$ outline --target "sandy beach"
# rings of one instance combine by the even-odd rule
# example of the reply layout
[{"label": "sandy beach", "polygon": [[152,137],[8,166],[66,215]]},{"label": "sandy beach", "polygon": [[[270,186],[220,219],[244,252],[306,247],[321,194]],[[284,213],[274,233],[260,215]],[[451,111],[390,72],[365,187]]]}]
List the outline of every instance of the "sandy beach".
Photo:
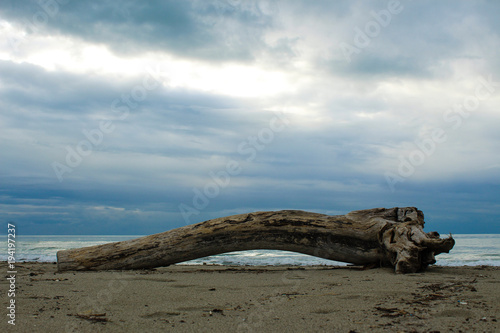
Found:
[{"label": "sandy beach", "polygon": [[397,275],[389,268],[364,270],[358,267],[311,267],[199,266],[177,265],[152,270],[97,272],[70,272],[58,273],[55,263],[17,263],[16,267],[15,326],[8,324],[7,308],[10,299],[5,291],[9,289],[8,274],[1,280],[3,317],[2,325],[9,332],[141,332],[165,331],[186,332],[389,332],[498,332],[500,328],[500,267],[431,267],[425,273]]}]

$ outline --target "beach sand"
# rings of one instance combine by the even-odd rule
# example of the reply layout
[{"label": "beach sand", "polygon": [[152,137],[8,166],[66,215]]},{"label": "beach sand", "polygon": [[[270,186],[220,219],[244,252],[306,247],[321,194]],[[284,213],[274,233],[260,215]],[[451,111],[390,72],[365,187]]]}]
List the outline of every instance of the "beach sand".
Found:
[{"label": "beach sand", "polygon": [[7,310],[9,282],[7,276],[1,281],[3,317],[1,326],[12,332],[150,332],[164,331],[187,332],[432,332],[499,332],[500,308],[500,267],[430,267],[425,273],[397,275],[389,267],[366,270],[357,267],[336,267],[324,266],[314,267],[200,266],[178,265],[150,270],[102,272],[70,272],[58,273],[55,263],[16,263],[16,326],[8,324]]}]

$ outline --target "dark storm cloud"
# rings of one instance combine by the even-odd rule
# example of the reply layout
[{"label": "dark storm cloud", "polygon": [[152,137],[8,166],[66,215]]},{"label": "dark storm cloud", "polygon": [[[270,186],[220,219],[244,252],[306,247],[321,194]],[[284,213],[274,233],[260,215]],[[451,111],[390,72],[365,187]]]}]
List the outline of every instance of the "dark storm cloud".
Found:
[{"label": "dark storm cloud", "polygon": [[[4,110],[15,109],[21,112],[30,110],[27,116],[37,115],[51,117],[47,120],[55,123],[66,120],[81,121],[92,115],[110,118],[119,116],[112,104],[115,99],[122,99],[122,95],[130,94],[132,88],[141,83],[142,77],[116,80],[97,76],[89,76],[58,71],[48,71],[38,66],[25,63],[21,64],[0,60],[0,72],[2,83],[0,95]],[[204,131],[203,126],[207,128],[222,126],[238,126],[242,120],[231,120],[232,109],[237,109],[243,105],[243,101],[197,91],[182,89],[165,89],[161,88],[151,92],[147,99],[139,104],[138,108],[130,110],[133,114],[143,114],[133,121],[143,122],[154,127],[184,124],[199,128],[197,130]],[[11,112],[4,115],[14,121],[23,116],[18,113]],[[27,119],[23,119],[23,125],[28,125]],[[221,112],[225,114],[216,115]]]},{"label": "dark storm cloud", "polygon": [[272,16],[268,13],[264,13],[257,2],[217,1],[213,2],[201,1],[81,1],[64,1],[58,5],[54,15],[46,20],[37,19],[43,23],[37,24],[36,14],[45,8],[34,2],[21,2],[7,1],[0,4],[0,9],[5,17],[23,26],[28,33],[55,34],[77,37],[92,43],[104,43],[115,52],[126,55],[139,54],[154,51],[164,51],[182,56],[219,61],[226,60],[248,61],[254,58],[254,53],[267,46],[261,39],[263,31],[272,25]]},{"label": "dark storm cloud", "polygon": [[[484,232],[498,230],[498,167],[497,94],[483,104],[454,135],[450,130],[448,142],[393,193],[389,189],[382,174],[392,167],[397,168],[399,149],[406,144],[410,147],[434,116],[441,127],[443,110],[427,104],[435,100],[462,98],[463,89],[443,97],[439,86],[457,74],[456,59],[466,59],[474,76],[493,74],[495,83],[499,78],[497,43],[500,29],[497,2],[459,2],[401,1],[402,10],[347,62],[338,45],[343,42],[353,44],[357,28],[364,29],[368,21],[375,20],[371,12],[386,10],[389,2],[331,1],[62,1],[53,17],[33,28],[33,16],[44,9],[35,1],[1,1],[0,8],[2,19],[29,32],[19,53],[13,52],[10,60],[0,60],[0,122],[1,128],[0,219],[18,221],[25,229],[23,233],[57,234],[154,233],[185,224],[178,205],[192,205],[195,192],[214,182],[213,174],[225,171],[228,161],[235,161],[242,168],[209,204],[190,219],[192,223],[215,217],[263,209],[301,209],[336,214],[369,207],[419,206],[440,232]],[[148,92],[125,117],[112,106],[115,99],[124,108],[123,96],[141,83],[147,71],[127,77],[103,74],[98,71],[76,72],[67,67],[46,69],[22,59],[24,54],[36,53],[42,46],[30,42],[30,37],[65,37],[74,44],[103,45],[125,60],[154,52],[172,54],[181,59],[189,59],[194,72],[199,63],[217,65],[238,62],[270,70],[287,69],[293,89],[275,96],[243,98],[211,91],[210,82],[204,91],[187,86],[175,88],[167,85]],[[52,162],[66,163],[68,146],[73,150],[86,139],[84,131],[97,130],[102,120],[113,121],[114,129],[59,182],[52,167]],[[291,108],[288,126],[269,139],[269,129],[274,110]],[[407,83],[409,88],[399,95],[381,85],[389,83],[395,87]],[[424,87],[422,96],[412,91],[411,80]],[[250,144],[266,133],[269,143]]]},{"label": "dark storm cloud", "polygon": [[[112,102],[128,92],[142,79],[113,80],[98,76],[86,76],[60,71],[48,71],[32,64],[3,61],[0,65],[2,84],[0,104],[2,109],[1,120],[4,129],[1,148],[2,154],[2,182],[0,189],[3,206],[2,219],[14,219],[29,227],[32,232],[62,233],[77,224],[82,232],[89,233],[96,224],[109,222],[113,212],[121,215],[123,225],[130,225],[130,231],[138,219],[167,219],[166,209],[177,211],[175,204],[183,200],[190,200],[192,184],[188,177],[207,179],[209,169],[217,170],[226,160],[237,153],[238,144],[269,121],[269,113],[250,101],[189,90],[160,88],[152,92],[122,121],[113,109]],[[66,163],[67,147],[75,150],[78,144],[87,139],[83,132],[97,129],[100,119],[111,119],[116,129],[102,139],[102,144],[95,146],[92,154],[86,157],[80,165],[64,176],[64,181],[59,183],[51,166],[52,162]],[[179,215],[169,217],[170,223],[179,223]],[[112,232],[113,226],[103,227],[98,230]],[[112,208],[101,210],[101,206]]]},{"label": "dark storm cloud", "polygon": [[0,92],[4,106],[30,108],[32,113],[49,113],[53,114],[62,113],[68,116],[84,116],[97,111],[106,105],[122,91],[133,82],[111,82],[103,78],[91,77],[60,71],[49,71],[38,66],[26,63],[19,64],[9,61],[0,61],[0,74],[3,87]]}]

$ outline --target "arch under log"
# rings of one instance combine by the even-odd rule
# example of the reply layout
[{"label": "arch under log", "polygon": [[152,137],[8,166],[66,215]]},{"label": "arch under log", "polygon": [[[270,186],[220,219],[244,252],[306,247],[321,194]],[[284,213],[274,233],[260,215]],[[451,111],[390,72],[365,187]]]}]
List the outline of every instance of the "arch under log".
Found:
[{"label": "arch under log", "polygon": [[389,265],[395,268],[396,273],[410,273],[419,271],[436,262],[434,256],[451,250],[455,243],[452,237],[441,239],[437,232],[424,233],[424,214],[415,207],[396,208],[382,208],[354,211],[344,215],[333,216],[295,210],[257,212],[218,218],[152,235],[130,240],[89,247],[59,251],[57,257],[59,271],[76,270],[114,270],[137,269],[160,267],[208,256],[234,251],[261,249],[270,249],[292,251],[338,261],[361,265]]}]

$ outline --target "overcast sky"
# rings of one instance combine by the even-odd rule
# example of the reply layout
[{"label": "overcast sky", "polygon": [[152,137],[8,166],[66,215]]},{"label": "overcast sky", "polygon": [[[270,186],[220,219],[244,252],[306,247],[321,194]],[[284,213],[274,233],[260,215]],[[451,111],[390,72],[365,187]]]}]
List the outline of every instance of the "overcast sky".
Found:
[{"label": "overcast sky", "polygon": [[262,210],[298,209],[334,215],[376,207],[415,206],[424,211],[427,230],[445,233],[500,233],[500,1],[259,1],[231,0],[209,1],[77,1],[71,0],[11,1],[0,1],[0,220],[17,222],[18,234],[150,234],[222,216]]}]

